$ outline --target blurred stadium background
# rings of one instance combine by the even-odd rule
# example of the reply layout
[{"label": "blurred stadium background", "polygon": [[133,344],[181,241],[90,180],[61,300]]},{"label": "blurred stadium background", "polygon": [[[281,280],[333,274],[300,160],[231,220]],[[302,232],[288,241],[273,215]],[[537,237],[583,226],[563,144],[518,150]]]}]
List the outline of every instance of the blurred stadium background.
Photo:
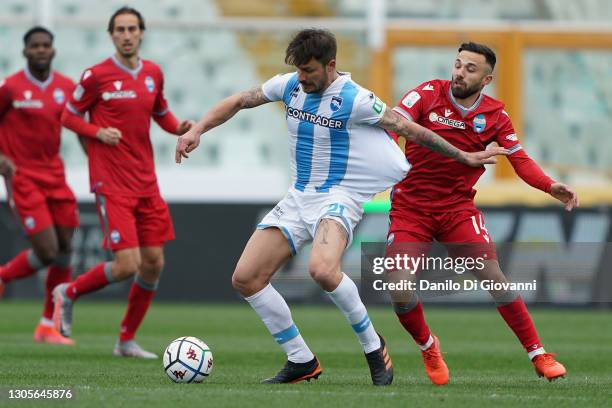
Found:
[{"label": "blurred stadium background", "polygon": [[[522,280],[540,279],[543,292],[526,297],[529,301],[558,304],[608,306],[612,297],[611,258],[606,243],[612,241],[612,3],[606,0],[369,0],[123,0],[0,0],[0,77],[24,67],[22,34],[34,24],[44,24],[56,33],[54,68],[76,79],[84,69],[115,52],[106,32],[107,19],[115,9],[126,4],[141,10],[148,24],[141,55],[160,64],[165,73],[165,93],[177,117],[197,119],[219,99],[259,84],[274,74],[291,70],[283,64],[285,46],[298,28],[316,26],[327,27],[339,37],[339,69],[352,72],[356,81],[376,92],[388,105],[394,105],[405,91],[430,78],[448,78],[458,45],[466,39],[487,43],[499,53],[495,81],[485,92],[504,100],[524,146],[552,177],[575,186],[581,195],[581,210],[568,214],[552,199],[520,182],[504,158],[484,175],[479,184],[478,204],[485,209],[489,231],[498,243],[541,242],[558,243],[554,250],[542,251],[528,267],[517,267]],[[272,104],[239,114],[234,120],[208,134],[187,163],[179,167],[174,162],[175,139],[152,125],[152,135],[161,190],[171,206],[178,239],[167,246],[167,267],[158,298],[187,301],[239,301],[230,286],[230,275],[241,250],[257,221],[284,195],[289,183],[286,133],[282,107]],[[99,248],[102,237],[88,187],[86,161],[74,135],[66,131],[61,144],[69,181],[81,203],[83,225],[75,239],[77,274],[108,256]],[[385,240],[388,200],[383,194],[366,208],[367,212],[346,258],[346,271],[359,279],[360,242]],[[290,301],[318,301],[323,293],[310,282],[307,271],[307,248],[278,275],[277,285]],[[5,204],[0,207],[0,263],[8,260],[27,243]],[[10,284],[7,298],[41,298],[43,277]],[[129,285],[112,287],[95,296],[123,298]],[[473,294],[447,301],[484,302],[488,297]],[[502,259],[509,274],[513,277],[512,261]],[[6,198],[0,187],[0,200]]]}]

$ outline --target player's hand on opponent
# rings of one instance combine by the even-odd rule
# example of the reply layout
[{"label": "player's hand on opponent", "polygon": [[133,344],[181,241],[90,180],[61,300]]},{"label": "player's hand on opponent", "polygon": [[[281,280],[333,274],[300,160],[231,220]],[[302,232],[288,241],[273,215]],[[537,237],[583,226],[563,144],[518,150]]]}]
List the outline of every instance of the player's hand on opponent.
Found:
[{"label": "player's hand on opponent", "polygon": [[181,122],[177,128],[176,134],[178,135],[182,135],[191,129],[195,123],[193,120],[185,120]]},{"label": "player's hand on opponent", "polygon": [[197,148],[200,142],[200,133],[192,126],[189,131],[182,135],[178,137],[176,148],[175,159],[176,163],[181,163],[183,157],[188,158],[189,157],[188,153],[189,153]]},{"label": "player's hand on opponent", "polygon": [[8,158],[4,156],[0,155],[0,175],[4,176],[9,177],[13,175],[16,169],[16,167],[12,161]]},{"label": "player's hand on opponent", "polygon": [[110,127],[106,128],[100,128],[96,134],[96,138],[106,144],[114,146],[118,144],[122,136],[120,131],[115,128]]},{"label": "player's hand on opponent", "polygon": [[500,155],[508,156],[509,152],[507,149],[500,147],[490,147],[486,150],[477,152],[464,152],[460,160],[462,163],[472,167],[479,167],[485,164],[495,164],[497,161],[495,156]]},{"label": "player's hand on opponent", "polygon": [[555,182],[551,186],[551,190],[550,195],[565,204],[565,210],[570,211],[574,208],[579,207],[579,201],[577,193],[573,191],[570,187],[562,183]]}]

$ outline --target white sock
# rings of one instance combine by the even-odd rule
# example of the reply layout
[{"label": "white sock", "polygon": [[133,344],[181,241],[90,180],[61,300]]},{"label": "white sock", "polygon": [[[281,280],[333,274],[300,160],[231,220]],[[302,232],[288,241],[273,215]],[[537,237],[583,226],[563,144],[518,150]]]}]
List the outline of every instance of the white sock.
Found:
[{"label": "white sock", "polygon": [[531,361],[532,360],[538,355],[544,354],[546,353],[544,348],[542,347],[539,348],[528,353],[528,357]]},{"label": "white sock", "polygon": [[420,345],[420,344],[418,345],[421,350],[424,351],[431,347],[433,345],[434,341],[433,337],[434,336],[430,335],[428,341],[424,344]]},{"label": "white sock", "polygon": [[347,275],[343,273],[343,277],[340,283],[336,289],[327,293],[331,299],[347,318],[358,338],[366,354],[378,349],[381,347],[380,340],[370,320],[366,309],[360,298],[358,290],[355,284]]},{"label": "white sock", "polygon": [[50,319],[44,318],[46,317],[41,317],[40,324],[43,326],[48,327],[52,327],[54,326],[54,322]]},{"label": "white sock", "polygon": [[277,342],[287,354],[288,360],[297,363],[304,363],[310,361],[315,357],[304,341],[292,319],[291,313],[289,308],[282,296],[269,283],[265,288],[253,295],[245,298],[260,317],[267,328]]}]

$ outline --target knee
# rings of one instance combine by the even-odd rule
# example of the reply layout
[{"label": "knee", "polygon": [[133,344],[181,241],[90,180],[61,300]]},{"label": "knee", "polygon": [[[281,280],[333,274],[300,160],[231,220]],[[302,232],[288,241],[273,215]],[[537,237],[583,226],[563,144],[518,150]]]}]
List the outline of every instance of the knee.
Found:
[{"label": "knee", "polygon": [[161,273],[165,265],[164,259],[161,255],[157,257],[143,259],[141,269],[149,274],[157,275],[161,274]]},{"label": "knee", "polygon": [[316,257],[312,258],[309,264],[309,273],[313,280],[320,284],[324,284],[331,280],[337,274],[341,271],[338,263],[324,258],[325,257]]},{"label": "knee", "polygon": [[232,285],[234,289],[244,296],[250,296],[256,293],[267,285],[268,282],[264,279],[259,279],[257,274],[250,268],[239,263],[236,267],[232,276]]},{"label": "knee", "polygon": [[53,264],[57,258],[59,254],[59,248],[55,245],[50,245],[40,248],[38,248],[34,251],[39,261],[45,266]]},{"label": "knee", "polygon": [[62,253],[71,253],[73,252],[73,248],[72,241],[70,240],[62,242],[60,240],[59,247],[59,252]]},{"label": "knee", "polygon": [[113,278],[118,281],[124,280],[138,273],[141,267],[141,262],[136,260],[125,260],[121,262],[116,263],[113,268]]}]

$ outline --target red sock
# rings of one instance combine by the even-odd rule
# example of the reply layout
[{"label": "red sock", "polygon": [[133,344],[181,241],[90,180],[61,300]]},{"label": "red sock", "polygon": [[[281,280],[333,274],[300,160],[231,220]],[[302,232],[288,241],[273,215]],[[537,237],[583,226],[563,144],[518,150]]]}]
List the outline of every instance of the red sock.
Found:
[{"label": "red sock", "polygon": [[520,296],[512,302],[508,304],[500,306],[497,309],[507,324],[515,334],[527,352],[530,352],[542,347],[537,332],[524,302]]},{"label": "red sock", "polygon": [[8,283],[13,280],[23,278],[34,274],[37,270],[32,267],[29,262],[28,258],[28,254],[31,250],[24,250],[0,269],[0,278],[4,283]]},{"label": "red sock", "polygon": [[72,283],[68,285],[66,292],[67,295],[70,299],[75,300],[79,297],[85,294],[96,291],[108,285],[109,282],[106,277],[105,270],[106,263],[102,263],[97,265],[85,273],[77,277]]},{"label": "red sock", "polygon": [[70,267],[65,268],[52,265],[49,268],[46,280],[45,291],[45,296],[43,314],[43,318],[52,319],[54,306],[52,292],[56,286],[62,283],[68,282],[71,280],[72,268]]},{"label": "red sock", "polygon": [[426,344],[430,337],[431,333],[429,328],[426,323],[421,302],[418,302],[414,308],[407,312],[402,314],[395,313],[403,327],[410,333],[417,344],[421,345]]},{"label": "red sock", "polygon": [[131,287],[128,299],[128,308],[121,324],[121,330],[119,339],[121,342],[131,340],[135,337],[135,334],[144,318],[155,294],[155,290],[149,290],[139,286],[135,281]]}]

